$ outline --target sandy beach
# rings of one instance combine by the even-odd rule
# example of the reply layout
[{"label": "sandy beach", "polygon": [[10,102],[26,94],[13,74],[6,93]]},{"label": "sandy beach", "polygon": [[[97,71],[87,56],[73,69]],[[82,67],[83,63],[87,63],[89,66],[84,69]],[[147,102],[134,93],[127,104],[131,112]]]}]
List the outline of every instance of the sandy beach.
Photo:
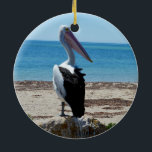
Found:
[{"label": "sandy beach", "polygon": [[[104,124],[114,123],[118,123],[124,116],[128,111],[135,97],[137,89],[137,83],[131,83],[99,82],[86,82],[85,108],[85,115],[88,117],[92,118],[92,117],[97,119]],[[27,115],[29,115],[36,124],[39,124],[48,121],[49,119],[58,115],[60,115],[61,107],[61,102],[59,98],[57,97],[56,93],[53,89],[53,87],[52,82],[40,81],[16,81],[14,83],[16,94],[20,104]],[[65,107],[65,113],[68,115],[72,115],[70,107],[67,104]]]}]

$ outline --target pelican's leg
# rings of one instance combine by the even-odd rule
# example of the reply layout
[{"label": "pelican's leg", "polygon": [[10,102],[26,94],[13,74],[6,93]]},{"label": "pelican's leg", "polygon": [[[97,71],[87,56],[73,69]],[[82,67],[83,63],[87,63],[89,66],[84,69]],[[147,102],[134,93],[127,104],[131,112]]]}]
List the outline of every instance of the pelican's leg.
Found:
[{"label": "pelican's leg", "polygon": [[60,103],[62,104],[61,115],[60,114],[61,117],[65,116],[64,111],[65,102]]}]

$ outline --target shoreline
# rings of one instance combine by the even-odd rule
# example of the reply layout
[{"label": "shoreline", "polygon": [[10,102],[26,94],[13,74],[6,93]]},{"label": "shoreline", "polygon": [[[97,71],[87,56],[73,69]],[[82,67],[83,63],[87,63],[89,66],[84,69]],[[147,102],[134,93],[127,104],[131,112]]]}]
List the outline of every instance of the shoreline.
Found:
[{"label": "shoreline", "polygon": [[[115,123],[117,124],[124,116],[130,108],[132,104],[135,97],[138,85],[137,83],[123,82],[86,82],[86,87],[85,85],[86,90],[85,99],[85,116],[97,119],[104,124]],[[61,111],[61,102],[53,88],[53,85],[51,81],[50,82],[46,81],[15,81],[14,84],[15,91],[19,102],[26,114],[38,125],[49,120],[49,119],[53,117],[60,116],[59,115]],[[70,107],[67,104],[65,107],[65,112],[66,114],[71,116],[72,115]]]},{"label": "shoreline", "polygon": [[[85,82],[85,88],[88,89],[99,89],[101,87],[113,87],[121,89],[127,89],[125,88],[132,89],[136,89],[138,86],[138,82]],[[51,81],[39,81],[33,80],[35,81],[31,80],[25,80],[23,81],[13,81],[14,83],[14,87],[15,89],[19,89],[19,87],[24,86],[21,88],[27,89],[25,88],[26,86],[29,90],[31,86],[31,89],[41,89],[42,86],[42,89],[52,89],[53,87],[53,82]]]}]

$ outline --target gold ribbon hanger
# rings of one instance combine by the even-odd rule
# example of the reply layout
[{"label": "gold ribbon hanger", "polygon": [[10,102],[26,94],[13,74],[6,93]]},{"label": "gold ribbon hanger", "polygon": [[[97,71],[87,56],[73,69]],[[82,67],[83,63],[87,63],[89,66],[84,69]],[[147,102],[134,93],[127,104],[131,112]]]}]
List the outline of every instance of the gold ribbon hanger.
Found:
[{"label": "gold ribbon hanger", "polygon": [[74,14],[74,20],[73,24],[76,25],[77,23],[77,0],[73,0],[72,5],[72,11]]}]

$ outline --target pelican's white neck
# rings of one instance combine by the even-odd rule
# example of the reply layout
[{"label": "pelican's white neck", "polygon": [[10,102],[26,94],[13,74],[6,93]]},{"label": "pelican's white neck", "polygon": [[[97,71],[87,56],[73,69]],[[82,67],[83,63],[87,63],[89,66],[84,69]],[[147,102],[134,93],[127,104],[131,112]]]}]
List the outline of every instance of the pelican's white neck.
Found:
[{"label": "pelican's white neck", "polygon": [[60,41],[65,49],[68,56],[67,62],[66,60],[65,63],[72,66],[76,65],[75,64],[75,56],[73,52],[71,47],[68,45],[64,39],[64,33],[61,32],[59,36],[60,40]]},{"label": "pelican's white neck", "polygon": [[75,56],[71,48],[72,47],[68,47],[70,46],[66,43],[63,44],[65,45],[63,45],[65,49],[68,56],[68,58],[66,62],[68,65],[74,66],[75,64]]}]

